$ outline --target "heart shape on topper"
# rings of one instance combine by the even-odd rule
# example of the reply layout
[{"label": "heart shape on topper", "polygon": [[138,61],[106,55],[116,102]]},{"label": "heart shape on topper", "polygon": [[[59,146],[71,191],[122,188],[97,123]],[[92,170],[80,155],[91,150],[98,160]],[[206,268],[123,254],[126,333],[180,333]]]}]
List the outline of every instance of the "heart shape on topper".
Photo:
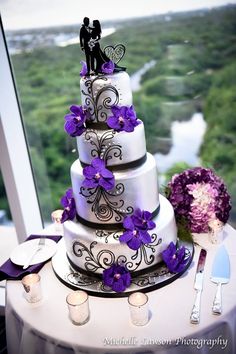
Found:
[{"label": "heart shape on topper", "polygon": [[125,51],[125,46],[121,44],[119,44],[115,46],[116,47],[110,45],[105,47],[104,50],[105,55],[116,64],[124,57]]}]

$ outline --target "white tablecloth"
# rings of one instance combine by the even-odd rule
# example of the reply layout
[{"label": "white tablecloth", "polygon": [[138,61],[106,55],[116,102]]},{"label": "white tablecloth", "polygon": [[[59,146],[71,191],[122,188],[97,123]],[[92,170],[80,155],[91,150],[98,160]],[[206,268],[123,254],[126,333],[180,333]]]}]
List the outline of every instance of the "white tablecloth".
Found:
[{"label": "white tablecloth", "polygon": [[221,352],[232,354],[236,353],[236,231],[226,224],[224,243],[229,253],[231,265],[231,276],[230,281],[227,285],[223,285],[223,315],[217,316],[212,314],[211,309],[216,287],[210,280],[210,276],[213,259],[218,246],[210,244],[206,235],[198,235],[199,243],[208,250],[204,275],[204,286],[202,295],[200,324],[196,325],[190,323],[189,319],[195,296],[193,285],[200,247],[196,247],[193,261],[187,272],[174,282],[160,289],[148,293],[151,318],[148,324],[142,327],[134,326],[130,321],[129,309],[126,298],[99,298],[90,296],[89,300],[90,304],[91,316],[89,322],[82,326],[76,326],[72,324],[68,316],[68,311],[65,299],[70,290],[57,279],[49,261],[40,272],[43,291],[43,300],[35,304],[28,303],[23,296],[23,289],[20,281],[7,281],[6,328],[7,332],[8,354],[38,354],[117,353],[157,353],[161,354],[192,353],[212,353],[217,354]]}]

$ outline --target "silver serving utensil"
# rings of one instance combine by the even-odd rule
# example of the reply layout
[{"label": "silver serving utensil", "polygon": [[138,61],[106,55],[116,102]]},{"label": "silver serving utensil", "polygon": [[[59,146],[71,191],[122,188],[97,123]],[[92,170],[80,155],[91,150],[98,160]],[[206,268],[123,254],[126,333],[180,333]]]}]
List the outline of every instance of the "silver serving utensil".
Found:
[{"label": "silver serving utensil", "polygon": [[222,313],[222,284],[225,284],[229,282],[230,276],[230,265],[229,256],[227,251],[224,245],[222,245],[218,250],[214,259],[212,269],[211,277],[211,281],[217,284],[217,288],[214,300],[213,302],[212,313],[218,315]]},{"label": "silver serving utensil", "polygon": [[39,251],[44,247],[45,243],[45,239],[46,238],[43,237],[39,238],[39,239],[37,247],[28,258],[23,266],[23,269],[27,269],[29,266],[32,260],[37,253]]},{"label": "silver serving utensil", "polygon": [[190,322],[196,324],[200,323],[200,308],[201,296],[203,285],[203,276],[204,268],[207,252],[206,250],[202,249],[201,249],[197,266],[196,274],[195,279],[194,288],[197,292],[194,304],[192,310],[190,318]]}]

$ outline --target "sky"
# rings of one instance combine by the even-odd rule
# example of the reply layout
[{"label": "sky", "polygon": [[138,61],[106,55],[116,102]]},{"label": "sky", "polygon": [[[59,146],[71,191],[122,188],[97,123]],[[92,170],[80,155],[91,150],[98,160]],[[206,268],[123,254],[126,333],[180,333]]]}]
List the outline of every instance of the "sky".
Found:
[{"label": "sky", "polygon": [[19,29],[43,27],[72,24],[80,24],[85,16],[95,19],[104,20],[120,19],[146,16],[171,12],[191,10],[202,8],[210,8],[225,5],[229,3],[235,4],[236,0],[116,0],[118,1],[110,0],[0,0],[0,9],[3,22],[5,29]]}]

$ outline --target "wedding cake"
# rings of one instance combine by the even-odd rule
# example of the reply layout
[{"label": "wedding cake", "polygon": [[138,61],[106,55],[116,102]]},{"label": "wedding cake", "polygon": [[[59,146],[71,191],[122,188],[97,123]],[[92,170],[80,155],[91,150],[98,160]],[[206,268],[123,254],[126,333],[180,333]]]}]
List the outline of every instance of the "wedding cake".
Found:
[{"label": "wedding cake", "polygon": [[168,200],[159,193],[157,168],[155,158],[146,151],[145,131],[142,120],[137,117],[132,102],[132,94],[129,75],[124,68],[120,71],[113,58],[103,64],[100,71],[96,73],[88,73],[85,62],[81,71],[80,89],[82,106],[71,106],[71,111],[65,118],[65,130],[72,136],[76,137],[78,150],[78,159],[71,165],[71,177],[72,187],[62,199],[62,203],[65,208],[63,220],[67,257],[73,268],[85,273],[100,276],[114,265],[120,265],[130,272],[131,278],[155,268],[162,259],[161,254],[172,241],[176,245],[177,237],[177,232],[173,208]]}]

